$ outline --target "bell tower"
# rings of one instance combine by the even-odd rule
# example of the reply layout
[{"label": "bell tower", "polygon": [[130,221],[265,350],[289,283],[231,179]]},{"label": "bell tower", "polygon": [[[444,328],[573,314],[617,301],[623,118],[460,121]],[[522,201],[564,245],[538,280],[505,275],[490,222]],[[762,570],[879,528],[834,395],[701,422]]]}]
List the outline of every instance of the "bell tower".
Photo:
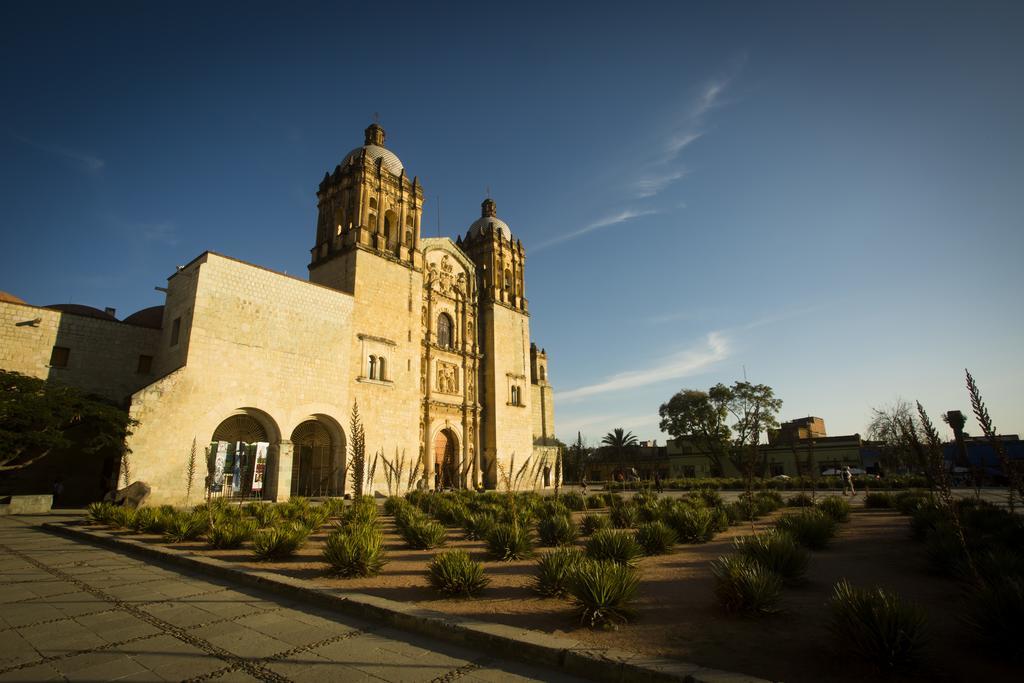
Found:
[{"label": "bell tower", "polygon": [[480,434],[480,461],[484,484],[489,488],[499,486],[499,469],[510,470],[513,456],[520,465],[533,453],[531,366],[528,304],[524,290],[525,252],[521,243],[514,238],[508,225],[498,217],[495,202],[488,197],[481,204],[481,217],[473,223],[464,239],[460,238],[457,244],[476,265],[478,284],[478,339],[482,354],[479,369],[480,402],[482,406]]},{"label": "bell tower", "polygon": [[409,179],[399,158],[385,146],[386,133],[379,124],[373,123],[365,129],[364,145],[351,151],[332,172],[326,173],[317,190],[318,212],[315,244],[311,250],[310,281],[352,292],[351,278],[339,277],[339,265],[331,263],[337,258],[354,250],[368,251],[418,270],[422,270],[422,256],[420,252],[420,230],[423,202],[423,191],[416,177]]}]

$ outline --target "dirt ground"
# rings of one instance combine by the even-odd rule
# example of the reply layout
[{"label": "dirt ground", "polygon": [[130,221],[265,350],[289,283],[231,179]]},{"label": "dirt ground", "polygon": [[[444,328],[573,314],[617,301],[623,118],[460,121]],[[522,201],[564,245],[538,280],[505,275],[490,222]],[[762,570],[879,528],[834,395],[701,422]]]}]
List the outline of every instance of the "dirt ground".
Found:
[{"label": "dirt ground", "polygon": [[[749,619],[725,615],[716,606],[708,562],[732,551],[732,538],[750,532],[750,525],[733,527],[705,545],[682,545],[666,556],[644,558],[638,563],[642,576],[634,621],[614,631],[595,631],[580,627],[570,602],[539,597],[531,588],[535,561],[498,562],[487,559],[482,541],[463,541],[461,531],[450,528],[447,548],[464,548],[483,563],[491,584],[475,599],[445,599],[429,587],[424,569],[437,550],[407,550],[387,516],[382,519],[389,562],[378,577],[362,579],[331,578],[319,556],[326,531],[315,534],[296,558],[280,563],[256,563],[248,550],[214,551],[202,542],[174,544],[181,548],[331,586],[421,605],[432,609],[576,638],[592,644],[678,659],[786,682],[859,681],[875,677],[850,654],[841,652],[828,628],[827,603],[834,583],[844,577],[857,587],[880,586],[922,606],[928,615],[931,638],[924,670],[910,681],[999,681],[1022,680],[1012,667],[992,660],[957,617],[962,610],[957,583],[928,574],[923,545],[910,540],[908,519],[895,512],[856,509],[827,550],[812,553],[806,583],[784,589],[781,614],[767,618]],[[771,523],[771,517],[757,522],[759,528]],[[157,542],[157,537],[136,537]]]}]

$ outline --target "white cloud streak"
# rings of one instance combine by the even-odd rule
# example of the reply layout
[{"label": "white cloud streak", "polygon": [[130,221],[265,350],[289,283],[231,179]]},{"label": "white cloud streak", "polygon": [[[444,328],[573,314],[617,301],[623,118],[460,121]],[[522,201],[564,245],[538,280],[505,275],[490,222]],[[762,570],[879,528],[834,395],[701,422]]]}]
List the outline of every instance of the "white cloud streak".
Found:
[{"label": "white cloud streak", "polygon": [[659,193],[670,184],[684,177],[686,173],[682,170],[675,170],[666,172],[659,175],[650,175],[637,180],[635,184],[637,198],[645,198],[653,196]]},{"label": "white cloud streak", "polygon": [[532,248],[533,253],[561,243],[578,237],[598,229],[622,223],[639,217],[659,213],[655,210],[625,210],[618,213],[603,218],[577,230],[557,236]]},{"label": "white cloud streak", "polygon": [[702,343],[692,348],[682,350],[669,356],[656,366],[640,370],[632,370],[616,374],[600,382],[555,394],[555,400],[569,402],[597,395],[605,395],[619,391],[637,388],[698,373],[727,358],[730,352],[730,340],[723,334],[718,331],[709,333]]},{"label": "white cloud streak", "polygon": [[104,169],[106,162],[101,158],[74,150],[56,145],[37,142],[20,135],[9,133],[12,138],[24,144],[49,154],[63,158],[88,173],[95,175]]}]

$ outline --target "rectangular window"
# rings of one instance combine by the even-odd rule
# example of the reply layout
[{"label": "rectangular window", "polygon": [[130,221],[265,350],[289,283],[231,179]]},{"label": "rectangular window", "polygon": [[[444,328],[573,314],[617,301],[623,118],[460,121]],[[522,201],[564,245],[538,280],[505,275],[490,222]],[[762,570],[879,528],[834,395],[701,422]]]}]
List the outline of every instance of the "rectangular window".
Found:
[{"label": "rectangular window", "polygon": [[687,478],[691,478],[696,477],[695,466],[691,465],[684,465],[682,468],[683,472],[683,476]]},{"label": "rectangular window", "polygon": [[70,349],[66,347],[54,346],[53,345],[49,364],[51,367],[62,368],[66,368],[68,365]]},{"label": "rectangular window", "polygon": [[148,355],[140,355],[138,359],[137,374],[147,374],[151,373],[153,357]]},{"label": "rectangular window", "polygon": [[170,346],[175,346],[179,343],[181,324],[181,318],[179,317],[173,320],[171,333]]}]

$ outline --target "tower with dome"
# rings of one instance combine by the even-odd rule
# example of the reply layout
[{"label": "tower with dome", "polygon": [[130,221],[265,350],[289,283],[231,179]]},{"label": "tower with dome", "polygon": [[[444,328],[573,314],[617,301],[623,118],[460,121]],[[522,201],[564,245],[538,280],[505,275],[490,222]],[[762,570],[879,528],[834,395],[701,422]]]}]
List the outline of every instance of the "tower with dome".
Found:
[{"label": "tower with dome", "polygon": [[[355,409],[364,433],[368,464],[364,492],[386,494],[418,488],[495,488],[514,458],[517,470],[529,457],[531,476],[524,486],[553,486],[557,453],[547,354],[531,342],[525,284],[525,250],[488,196],[480,214],[456,239],[420,235],[425,192],[387,145],[384,129],[375,122],[365,130],[364,142],[324,176],[317,189],[318,212],[307,281],[210,251],[203,253],[168,277],[165,305],[121,320],[26,304],[11,297],[0,301],[5,314],[42,316],[43,325],[17,327],[4,368],[79,385],[125,402],[138,425],[128,439],[131,478],[151,486],[150,504],[183,503],[191,492],[183,475],[192,452],[209,462],[214,496],[277,500],[298,496],[337,496],[354,490],[350,465]],[[205,485],[201,473],[191,485],[192,497]],[[60,343],[62,368],[49,364]],[[88,326],[89,334],[67,335],[75,327]]]}]

